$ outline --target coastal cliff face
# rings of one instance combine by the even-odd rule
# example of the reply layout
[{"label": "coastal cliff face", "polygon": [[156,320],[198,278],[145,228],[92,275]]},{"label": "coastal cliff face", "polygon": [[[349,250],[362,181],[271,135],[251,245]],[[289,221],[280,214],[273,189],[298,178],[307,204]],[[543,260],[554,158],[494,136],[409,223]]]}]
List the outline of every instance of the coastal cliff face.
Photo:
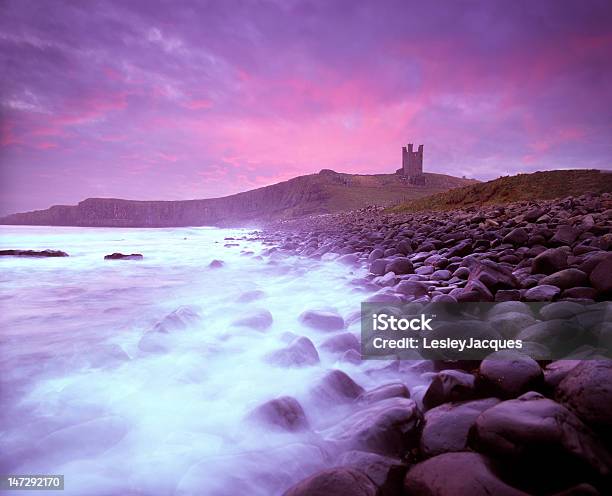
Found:
[{"label": "coastal cliff face", "polygon": [[173,201],[141,201],[105,198],[90,198],[71,206],[57,205],[45,210],[13,214],[0,219],[0,224],[112,227],[165,227],[240,224],[299,217],[312,214],[333,213],[374,204],[388,205],[476,182],[437,174],[426,174],[426,183],[421,186],[409,185],[396,175],[357,176],[325,170],[318,174],[299,177],[270,186],[221,198]]}]

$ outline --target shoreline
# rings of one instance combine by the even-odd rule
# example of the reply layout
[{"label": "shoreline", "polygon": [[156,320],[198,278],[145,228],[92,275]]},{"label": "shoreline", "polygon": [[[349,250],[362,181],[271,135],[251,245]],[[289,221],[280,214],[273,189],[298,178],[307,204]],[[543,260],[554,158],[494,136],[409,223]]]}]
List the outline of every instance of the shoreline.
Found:
[{"label": "shoreline", "polygon": [[[596,350],[588,350],[590,360],[537,361],[524,356],[511,360],[432,361],[427,359],[407,361],[383,359],[388,363],[365,362],[354,348],[355,315],[318,313],[313,307],[301,305],[316,330],[325,332],[318,339],[295,335],[270,356],[285,368],[313,365],[314,355],[333,349],[337,365],[318,366],[320,382],[309,384],[319,393],[345,403],[347,416],[323,428],[308,425],[308,412],[317,417],[325,415],[325,406],[301,405],[299,394],[270,398],[252,411],[255,419],[270,430],[279,429],[290,436],[294,431],[315,435],[319,439],[311,445],[327,453],[324,466],[283,492],[288,496],[363,494],[381,496],[420,495],[440,486],[441,494],[552,494],[582,484],[605,493],[612,468],[610,414],[606,409],[612,394],[612,360],[597,360]],[[498,302],[504,311],[493,317],[529,326],[548,318],[527,308],[526,302],[548,301],[556,312],[559,305],[609,301],[604,270],[611,258],[612,195],[606,194],[544,202],[522,203],[453,212],[409,214],[390,214],[380,208],[296,220],[250,232],[245,227],[244,236],[226,241],[261,241],[263,265],[274,260],[275,253],[343,264],[347,267],[347,285],[359,290],[354,297],[348,292],[342,298],[377,303]],[[569,269],[569,280],[582,284],[547,292],[549,299],[539,300],[527,295],[546,278]],[[578,466],[560,479],[542,463],[531,466],[543,456],[553,464]],[[361,373],[377,378],[375,388],[360,382]],[[262,313],[247,325],[268,325]],[[313,466],[302,460],[299,472],[311,472]],[[513,443],[510,451],[498,442],[499,437]],[[539,439],[551,436],[557,441],[543,445]],[[550,414],[562,423],[550,426]],[[359,377],[349,371],[362,365]],[[548,250],[554,250],[550,257],[537,258]],[[533,266],[551,273],[533,273]],[[575,238],[564,245],[560,237]],[[296,366],[295,355],[305,360]],[[509,463],[512,470],[499,468]],[[557,275],[558,284],[566,280]]]}]

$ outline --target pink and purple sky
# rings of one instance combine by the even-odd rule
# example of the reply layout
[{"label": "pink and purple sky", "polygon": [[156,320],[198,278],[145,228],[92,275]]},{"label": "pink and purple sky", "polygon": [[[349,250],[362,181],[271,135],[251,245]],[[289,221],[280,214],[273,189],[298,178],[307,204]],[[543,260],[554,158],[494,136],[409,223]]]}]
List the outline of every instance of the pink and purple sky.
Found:
[{"label": "pink and purple sky", "polygon": [[559,168],[612,168],[612,3],[606,0],[464,1],[362,1],[358,0],[80,1],[0,0],[0,214],[48,207],[53,204],[73,204],[88,197],[118,197],[136,199],[180,199],[214,197],[239,192],[328,168],[343,172],[390,173],[400,166],[402,145],[408,142],[425,144],[425,170],[484,179],[522,172]]}]

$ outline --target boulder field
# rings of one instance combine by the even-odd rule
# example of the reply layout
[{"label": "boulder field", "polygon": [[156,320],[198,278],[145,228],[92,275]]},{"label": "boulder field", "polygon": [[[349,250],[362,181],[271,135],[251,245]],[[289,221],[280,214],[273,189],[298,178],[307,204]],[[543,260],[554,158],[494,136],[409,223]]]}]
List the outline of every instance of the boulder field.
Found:
[{"label": "boulder field", "polygon": [[[286,490],[285,496],[317,496],[370,495],[374,496],[537,495],[610,494],[612,487],[612,361],[595,349],[583,351],[587,359],[535,360],[519,353],[506,357],[492,356],[480,361],[395,362],[377,373],[395,374],[388,384],[367,392],[344,372],[332,371],[312,390],[322,405],[341,402],[355,404],[355,412],[327,431],[316,433],[341,452],[327,469],[313,474]],[[353,282],[365,301],[391,302],[502,302],[487,317],[504,337],[536,334],[558,341],[550,323],[572,316],[575,304],[596,303],[606,306],[612,295],[612,194],[604,193],[546,201],[521,202],[449,211],[395,214],[376,207],[345,213],[312,217],[270,225],[261,236],[271,250],[367,268],[367,276],[356,276]],[[307,312],[301,316],[302,323],[330,335],[323,349],[357,365],[361,361],[354,341],[345,335],[351,318]],[[289,430],[306,425],[307,415],[293,399],[279,398],[255,411],[268,422]],[[315,362],[317,350],[294,341],[276,360],[293,353]],[[603,343],[612,343],[612,327],[605,321],[595,331]],[[407,370],[427,378],[427,387],[415,388],[409,384]],[[524,302],[548,302],[536,316]]]}]

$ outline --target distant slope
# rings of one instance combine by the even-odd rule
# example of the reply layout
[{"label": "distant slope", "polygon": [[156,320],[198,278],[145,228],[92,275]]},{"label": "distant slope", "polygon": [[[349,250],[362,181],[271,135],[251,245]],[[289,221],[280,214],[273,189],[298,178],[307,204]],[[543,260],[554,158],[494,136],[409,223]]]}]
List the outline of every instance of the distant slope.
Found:
[{"label": "distant slope", "polygon": [[583,170],[561,170],[540,172],[503,177],[487,182],[470,185],[406,202],[392,209],[396,211],[447,210],[489,204],[502,204],[520,200],[553,199],[568,196],[575,196],[590,192],[612,192],[612,172],[581,169]]},{"label": "distant slope", "polygon": [[317,174],[302,176],[269,186],[221,198],[173,201],[142,201],[102,198],[87,199],[74,206],[54,206],[48,209],[9,215],[0,219],[0,224],[117,227],[159,227],[221,225],[242,225],[264,221],[293,218],[313,214],[331,213],[358,208],[373,204],[391,205],[476,182],[476,181],[438,174],[425,174],[425,184],[417,186],[409,184],[400,176],[394,174],[382,175],[353,175],[324,170]]}]

